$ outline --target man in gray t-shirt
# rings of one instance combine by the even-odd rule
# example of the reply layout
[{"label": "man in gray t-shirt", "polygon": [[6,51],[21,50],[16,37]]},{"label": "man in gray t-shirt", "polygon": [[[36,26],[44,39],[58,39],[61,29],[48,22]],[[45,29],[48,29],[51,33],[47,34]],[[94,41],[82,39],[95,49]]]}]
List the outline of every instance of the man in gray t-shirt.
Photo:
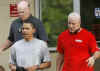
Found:
[{"label": "man in gray t-shirt", "polygon": [[51,63],[50,59],[50,55],[47,47],[47,43],[45,41],[37,39],[38,38],[34,38],[34,37],[33,33],[34,34],[36,30],[35,27],[31,22],[27,21],[28,22],[24,22],[22,29],[22,32],[24,39],[18,41],[13,45],[12,46],[11,51],[10,64],[9,64],[11,71],[16,71],[17,69],[17,67],[22,67],[26,70],[24,71],[31,71],[40,70],[45,68],[50,67]]}]

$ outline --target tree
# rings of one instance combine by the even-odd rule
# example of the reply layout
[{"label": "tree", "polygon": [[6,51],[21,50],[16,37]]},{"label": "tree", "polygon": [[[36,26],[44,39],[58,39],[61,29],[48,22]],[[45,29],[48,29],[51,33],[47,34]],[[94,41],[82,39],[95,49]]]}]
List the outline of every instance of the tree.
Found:
[{"label": "tree", "polygon": [[42,0],[42,18],[44,25],[46,29],[46,31],[48,35],[49,39],[49,45],[51,46],[55,46],[56,45],[56,41],[59,34],[65,30],[67,26],[66,27],[67,20],[67,16],[71,11],[72,13],[73,7],[72,2],[73,4],[72,0]]}]

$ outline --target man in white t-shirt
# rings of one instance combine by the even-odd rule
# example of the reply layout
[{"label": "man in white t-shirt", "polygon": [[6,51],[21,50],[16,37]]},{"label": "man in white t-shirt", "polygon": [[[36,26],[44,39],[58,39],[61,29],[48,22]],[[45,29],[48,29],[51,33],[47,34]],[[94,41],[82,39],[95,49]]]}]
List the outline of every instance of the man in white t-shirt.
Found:
[{"label": "man in white t-shirt", "polygon": [[11,49],[10,64],[9,64],[11,71],[15,71],[18,69],[16,68],[21,68],[25,69],[22,71],[36,71],[44,69],[48,67],[50,67],[51,63],[50,58],[50,54],[47,47],[47,43],[45,41],[37,39],[38,38],[35,38],[33,34],[35,33],[36,29],[35,30],[35,25],[30,22],[31,21],[27,21],[23,23],[22,30],[22,34],[24,39],[18,41],[13,45]]}]

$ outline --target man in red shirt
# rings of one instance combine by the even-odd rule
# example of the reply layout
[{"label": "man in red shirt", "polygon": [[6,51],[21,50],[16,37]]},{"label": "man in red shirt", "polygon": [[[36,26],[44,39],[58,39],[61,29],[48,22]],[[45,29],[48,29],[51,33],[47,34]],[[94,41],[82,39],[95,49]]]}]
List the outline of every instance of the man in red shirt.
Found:
[{"label": "man in red shirt", "polygon": [[58,40],[57,49],[58,53],[57,58],[57,71],[94,71],[93,67],[96,59],[100,57],[100,52],[98,46],[97,46],[95,38],[91,32],[89,32],[85,29],[80,27],[81,22],[80,15],[78,13],[74,13],[74,12],[70,14],[69,13],[68,20],[68,30],[66,30],[59,35]]}]

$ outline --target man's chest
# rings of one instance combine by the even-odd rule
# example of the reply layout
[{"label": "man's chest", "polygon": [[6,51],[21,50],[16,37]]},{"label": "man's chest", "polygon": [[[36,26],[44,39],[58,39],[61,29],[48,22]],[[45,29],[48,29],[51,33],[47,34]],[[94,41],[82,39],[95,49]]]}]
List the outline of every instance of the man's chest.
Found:
[{"label": "man's chest", "polygon": [[16,48],[16,54],[19,55],[21,54],[26,55],[40,55],[41,54],[41,50],[39,45],[33,44],[22,44]]},{"label": "man's chest", "polygon": [[76,50],[84,50],[88,49],[88,38],[86,36],[76,35],[74,36],[66,36],[66,39],[65,37],[63,41],[62,39],[62,41],[64,48],[65,49],[69,50],[67,49]]}]

